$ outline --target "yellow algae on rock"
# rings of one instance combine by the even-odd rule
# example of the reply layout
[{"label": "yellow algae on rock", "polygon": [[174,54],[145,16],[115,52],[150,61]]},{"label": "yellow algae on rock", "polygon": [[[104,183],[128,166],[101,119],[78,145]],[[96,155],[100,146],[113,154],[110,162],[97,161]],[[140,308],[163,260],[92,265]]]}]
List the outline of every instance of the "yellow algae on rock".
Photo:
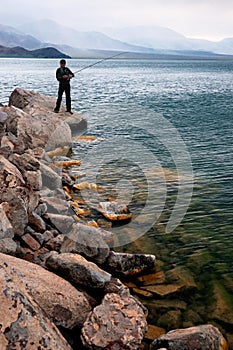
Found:
[{"label": "yellow algae on rock", "polygon": [[80,165],[82,164],[81,161],[75,160],[71,160],[67,161],[61,161],[55,162],[53,163],[57,166],[64,167],[69,167],[75,165]]},{"label": "yellow algae on rock", "polygon": [[95,141],[97,138],[93,136],[87,135],[80,135],[82,136],[77,136],[72,138],[73,141]]},{"label": "yellow algae on rock", "polygon": [[76,184],[73,185],[73,188],[79,190],[87,189],[92,190],[97,190],[100,188],[95,184],[93,183],[83,182],[82,183]]},{"label": "yellow algae on rock", "polygon": [[54,149],[56,150],[48,151],[47,154],[48,156],[52,158],[52,157],[59,156],[65,156],[69,153],[70,149],[70,147],[68,146],[64,146],[66,147],[61,147]]},{"label": "yellow algae on rock", "polygon": [[126,205],[122,205],[115,201],[116,202],[100,202],[98,208],[99,212],[106,218],[109,220],[114,221],[128,220],[132,218],[132,214],[130,213],[128,208]]}]

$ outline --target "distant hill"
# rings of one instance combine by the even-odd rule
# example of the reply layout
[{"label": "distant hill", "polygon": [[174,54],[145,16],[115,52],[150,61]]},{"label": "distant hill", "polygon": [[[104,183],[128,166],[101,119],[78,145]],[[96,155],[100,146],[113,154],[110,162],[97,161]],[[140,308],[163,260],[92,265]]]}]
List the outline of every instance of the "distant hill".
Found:
[{"label": "distant hill", "polygon": [[41,43],[42,42],[31,35],[26,34],[12,27],[0,24],[0,45],[6,46],[8,47],[21,46],[27,49],[35,49],[40,47]]},{"label": "distant hill", "polygon": [[6,57],[27,58],[71,58],[71,57],[65,54],[64,54],[55,48],[51,47],[49,47],[33,50],[28,50],[22,47],[18,46],[11,48],[0,45],[0,57]]}]

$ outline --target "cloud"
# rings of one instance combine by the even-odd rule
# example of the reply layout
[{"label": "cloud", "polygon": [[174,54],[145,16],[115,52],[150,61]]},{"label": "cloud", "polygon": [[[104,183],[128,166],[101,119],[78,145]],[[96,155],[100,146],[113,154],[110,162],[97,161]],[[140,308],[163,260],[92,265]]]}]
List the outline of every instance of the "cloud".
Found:
[{"label": "cloud", "polygon": [[27,0],[8,0],[8,6],[2,7],[0,15],[0,23],[6,24],[17,25],[27,21],[48,18],[56,21],[67,26],[73,27],[77,29],[96,30],[109,26],[116,27],[142,25],[158,25],[168,27],[177,31],[185,35],[203,37],[212,39],[229,36],[233,36],[232,21],[233,15],[232,0],[163,0],[61,0],[57,0],[55,6],[53,1],[43,0],[38,0],[31,2]]}]

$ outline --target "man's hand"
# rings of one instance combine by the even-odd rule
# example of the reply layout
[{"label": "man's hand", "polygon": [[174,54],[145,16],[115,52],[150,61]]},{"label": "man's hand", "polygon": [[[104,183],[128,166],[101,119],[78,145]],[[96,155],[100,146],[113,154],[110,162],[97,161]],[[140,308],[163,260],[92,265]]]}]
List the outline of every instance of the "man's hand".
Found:
[{"label": "man's hand", "polygon": [[62,75],[63,79],[68,79],[70,77],[67,75],[63,75],[63,77]]},{"label": "man's hand", "polygon": [[70,79],[74,76],[70,74],[68,77]]}]

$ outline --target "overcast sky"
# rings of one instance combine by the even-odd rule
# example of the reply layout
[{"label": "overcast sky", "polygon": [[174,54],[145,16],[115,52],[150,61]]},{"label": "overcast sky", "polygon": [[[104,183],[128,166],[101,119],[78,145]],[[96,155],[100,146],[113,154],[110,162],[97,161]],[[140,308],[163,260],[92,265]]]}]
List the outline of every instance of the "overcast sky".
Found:
[{"label": "overcast sky", "polygon": [[2,4],[0,14],[0,23],[15,26],[32,20],[43,19],[51,19],[60,23],[77,29],[94,30],[100,30],[104,27],[123,27],[139,25],[157,25],[167,27],[177,31],[189,37],[204,38],[215,40],[221,39],[225,37],[233,37],[233,0],[55,0],[7,0],[7,6]]}]

